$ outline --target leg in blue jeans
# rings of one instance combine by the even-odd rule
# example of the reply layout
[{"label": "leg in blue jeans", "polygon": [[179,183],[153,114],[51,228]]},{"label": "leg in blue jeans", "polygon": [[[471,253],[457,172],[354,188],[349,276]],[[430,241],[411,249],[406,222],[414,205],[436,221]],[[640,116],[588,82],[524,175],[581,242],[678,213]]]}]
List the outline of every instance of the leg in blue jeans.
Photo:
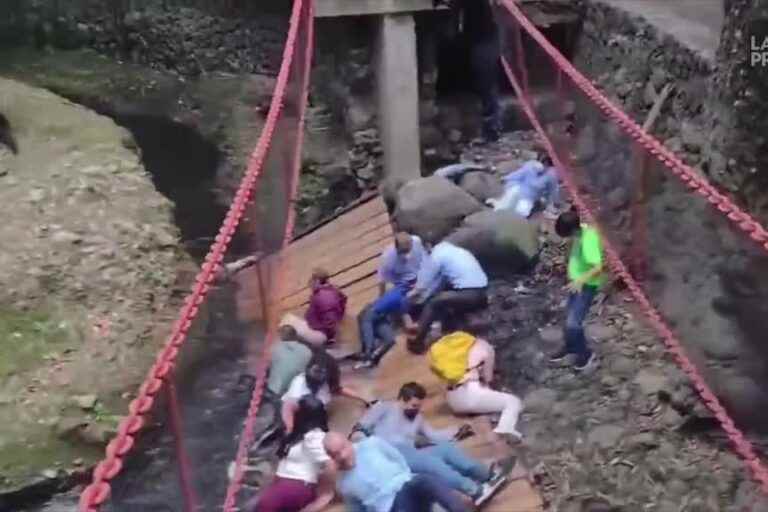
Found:
[{"label": "leg in blue jeans", "polygon": [[458,495],[437,478],[424,474],[417,474],[403,486],[396,496],[390,512],[429,512],[436,503],[448,512],[469,512],[469,507],[460,499]]},{"label": "leg in blue jeans", "polygon": [[440,452],[435,453],[431,452],[426,449],[418,449],[412,446],[399,445],[397,448],[403,455],[411,470],[415,473],[428,475],[437,478],[450,488],[461,492],[469,496],[473,496],[478,492],[480,485],[478,482],[466,476],[456,468],[451,465],[445,460]]},{"label": "leg in blue jeans", "polygon": [[370,355],[376,347],[376,339],[374,325],[375,315],[373,312],[375,302],[365,307],[363,311],[359,315],[358,322],[360,333],[361,350],[363,354]]},{"label": "leg in blue jeans", "polygon": [[581,292],[573,294],[569,297],[566,310],[565,333],[566,352],[577,355],[577,364],[584,364],[589,358],[592,352],[588,349],[584,330],[583,323],[587,316],[592,303],[597,293],[597,287],[584,285]]},{"label": "leg in blue jeans", "polygon": [[489,467],[468,456],[453,442],[444,442],[427,448],[423,448],[422,450],[442,460],[448,465],[463,475],[477,482],[486,482],[491,476]]}]

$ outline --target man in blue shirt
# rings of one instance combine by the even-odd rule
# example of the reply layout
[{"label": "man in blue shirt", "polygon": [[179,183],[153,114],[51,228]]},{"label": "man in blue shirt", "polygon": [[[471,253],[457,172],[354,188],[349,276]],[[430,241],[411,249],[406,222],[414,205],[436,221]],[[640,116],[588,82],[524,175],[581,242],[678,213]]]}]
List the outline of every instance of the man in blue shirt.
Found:
[{"label": "man in blue shirt", "polygon": [[560,203],[558,176],[549,156],[544,156],[541,161],[533,160],[528,161],[515,171],[503,178],[505,191],[501,198],[486,200],[488,204],[496,210],[510,210],[527,219],[540,202],[548,206]]},{"label": "man in blue shirt", "polygon": [[462,502],[458,495],[439,480],[427,475],[414,475],[399,451],[378,437],[372,436],[354,444],[338,433],[330,432],[324,437],[324,447],[326,452],[336,465],[339,471],[337,487],[344,500],[348,512],[429,512],[434,504],[438,504],[448,512],[469,512],[469,507]]},{"label": "man in blue shirt", "polygon": [[433,247],[428,258],[423,265],[415,287],[408,295],[409,302],[424,302],[424,306],[419,318],[418,328],[410,333],[408,342],[411,352],[421,353],[427,348],[424,343],[433,321],[446,315],[461,314],[487,306],[487,294],[488,278],[475,256],[471,252],[444,240]]},{"label": "man in blue shirt", "polygon": [[[379,285],[380,297],[361,312],[358,318],[361,343],[361,362],[356,367],[375,367],[381,359],[395,343],[395,334],[391,317],[407,317],[408,307],[407,294],[413,287],[417,280],[417,276],[426,255],[421,239],[404,232],[398,232],[395,236],[395,242],[382,253],[381,262],[378,274],[380,281]],[[393,285],[387,292],[387,284]]]}]

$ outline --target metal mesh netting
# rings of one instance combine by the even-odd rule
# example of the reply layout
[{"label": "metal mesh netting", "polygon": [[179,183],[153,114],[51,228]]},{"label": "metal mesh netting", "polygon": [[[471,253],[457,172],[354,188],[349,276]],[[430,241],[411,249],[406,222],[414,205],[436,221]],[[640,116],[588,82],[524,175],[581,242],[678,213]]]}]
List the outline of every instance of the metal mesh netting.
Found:
[{"label": "metal mesh netting", "polygon": [[[761,322],[768,312],[768,254],[703,196],[691,190],[646,148],[631,137],[591,99],[587,96],[516,20],[514,16],[502,8],[498,12],[505,33],[502,53],[538,117],[542,121],[559,158],[594,214],[601,230],[652,304],[682,341],[691,358],[729,410],[744,427],[768,427],[768,416],[764,413],[768,395],[758,385],[765,374],[768,354]],[[556,101],[542,101],[555,95]]]}]

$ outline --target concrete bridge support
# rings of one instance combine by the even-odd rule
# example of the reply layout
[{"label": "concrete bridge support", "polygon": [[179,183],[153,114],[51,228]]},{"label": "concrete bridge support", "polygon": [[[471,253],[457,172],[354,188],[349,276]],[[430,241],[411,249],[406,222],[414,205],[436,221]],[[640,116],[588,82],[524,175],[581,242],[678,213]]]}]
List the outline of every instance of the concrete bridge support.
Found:
[{"label": "concrete bridge support", "polygon": [[320,18],[346,16],[376,16],[378,28],[376,50],[379,131],[384,153],[384,172],[386,177],[407,180],[421,177],[421,157],[419,127],[419,89],[417,47],[414,12],[433,9],[432,0],[316,0],[316,16]]}]

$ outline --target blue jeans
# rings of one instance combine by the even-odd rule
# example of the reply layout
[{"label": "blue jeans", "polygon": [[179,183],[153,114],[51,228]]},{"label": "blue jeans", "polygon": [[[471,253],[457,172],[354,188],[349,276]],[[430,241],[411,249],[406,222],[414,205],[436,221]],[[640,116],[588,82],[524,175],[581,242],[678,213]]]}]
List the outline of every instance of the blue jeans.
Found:
[{"label": "blue jeans", "polygon": [[597,293],[597,287],[594,286],[584,285],[581,292],[572,294],[569,296],[566,308],[566,316],[564,337],[565,339],[565,352],[577,355],[577,364],[583,364],[587,362],[593,353],[588,349],[583,324],[589,312],[592,303]]},{"label": "blue jeans", "polygon": [[390,512],[426,512],[432,510],[433,505],[438,504],[448,512],[469,512],[468,506],[449,488],[437,478],[424,474],[415,474],[410,481],[405,483],[396,496]]},{"label": "blue jeans", "polygon": [[358,321],[360,333],[361,346],[363,354],[370,356],[381,346],[385,346],[394,345],[396,336],[394,328],[391,323],[389,315],[377,314],[374,310],[375,303],[369,305],[360,313]]},{"label": "blue jeans", "polygon": [[418,449],[413,446],[403,445],[397,445],[398,450],[402,453],[406,461],[413,472],[433,476],[444,482],[449,487],[470,496],[474,496],[477,492],[481,483],[487,481],[491,475],[488,467],[465,455],[453,442],[444,442],[430,447]]}]

